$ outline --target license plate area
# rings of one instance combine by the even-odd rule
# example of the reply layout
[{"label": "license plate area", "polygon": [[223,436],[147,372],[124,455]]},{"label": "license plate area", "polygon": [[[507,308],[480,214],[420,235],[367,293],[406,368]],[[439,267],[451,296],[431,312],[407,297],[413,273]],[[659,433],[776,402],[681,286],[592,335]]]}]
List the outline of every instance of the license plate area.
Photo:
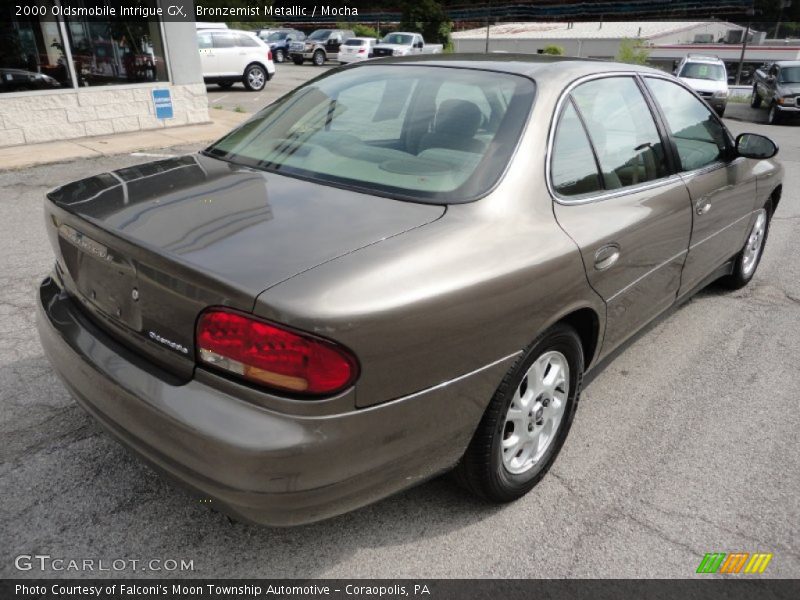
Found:
[{"label": "license plate area", "polygon": [[59,228],[59,245],[64,267],[73,283],[78,296],[87,306],[102,313],[114,321],[118,322],[138,332],[142,330],[141,310],[138,305],[138,289],[136,269],[130,261],[120,256],[113,250],[69,226],[62,224]]}]

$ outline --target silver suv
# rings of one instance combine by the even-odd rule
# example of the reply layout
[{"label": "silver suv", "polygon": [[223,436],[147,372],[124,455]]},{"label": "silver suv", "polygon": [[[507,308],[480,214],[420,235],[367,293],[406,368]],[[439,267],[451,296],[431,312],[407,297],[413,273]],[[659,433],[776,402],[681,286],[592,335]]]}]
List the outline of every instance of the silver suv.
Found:
[{"label": "silver suv", "polygon": [[721,118],[724,114],[729,94],[727,79],[727,72],[724,62],[717,57],[690,55],[682,60],[674,73],[701,96],[717,113]]}]

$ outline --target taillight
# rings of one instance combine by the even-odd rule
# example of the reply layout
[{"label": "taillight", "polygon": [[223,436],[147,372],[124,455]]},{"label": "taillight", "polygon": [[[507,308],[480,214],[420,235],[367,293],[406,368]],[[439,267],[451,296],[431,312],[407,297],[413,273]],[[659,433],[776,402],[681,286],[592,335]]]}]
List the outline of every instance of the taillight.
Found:
[{"label": "taillight", "polygon": [[363,48],[360,48],[358,51],[359,54],[363,54],[367,51]]},{"label": "taillight", "polygon": [[197,325],[196,338],[197,355],[200,362],[233,374],[257,384],[283,391],[312,396],[332,395],[352,385],[358,375],[358,362],[350,351],[330,341],[306,333],[295,331],[239,313],[221,309],[210,309],[201,314]]},{"label": "taillight", "polygon": [[268,61],[272,61],[273,58],[271,50],[272,49],[268,50],[267,57]]}]

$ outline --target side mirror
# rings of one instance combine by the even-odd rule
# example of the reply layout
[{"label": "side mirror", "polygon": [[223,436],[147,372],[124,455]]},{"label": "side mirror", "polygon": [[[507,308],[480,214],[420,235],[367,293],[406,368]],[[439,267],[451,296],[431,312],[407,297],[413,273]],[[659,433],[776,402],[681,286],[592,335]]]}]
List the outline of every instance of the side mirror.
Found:
[{"label": "side mirror", "polygon": [[737,136],[736,141],[736,150],[738,155],[748,158],[757,159],[768,159],[774,157],[778,152],[779,148],[772,140],[762,135],[750,133],[744,133]]}]

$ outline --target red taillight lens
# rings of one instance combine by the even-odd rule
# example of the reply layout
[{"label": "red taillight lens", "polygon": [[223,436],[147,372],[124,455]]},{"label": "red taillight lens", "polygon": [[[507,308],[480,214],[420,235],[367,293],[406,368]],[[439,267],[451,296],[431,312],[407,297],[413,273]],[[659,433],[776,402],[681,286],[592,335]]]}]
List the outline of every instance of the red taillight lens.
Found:
[{"label": "red taillight lens", "polygon": [[196,336],[198,361],[237,375],[255,383],[280,390],[315,396],[331,395],[343,390],[353,384],[358,374],[358,365],[356,359],[348,350],[329,341],[310,335],[286,329],[270,323],[227,310],[211,309],[201,315],[198,322]]},{"label": "red taillight lens", "polygon": [[360,54],[362,54],[366,53],[366,50],[363,48],[359,49],[358,52]]},{"label": "red taillight lens", "polygon": [[268,61],[272,61],[273,58],[271,50],[272,49],[268,50],[267,57]]}]

